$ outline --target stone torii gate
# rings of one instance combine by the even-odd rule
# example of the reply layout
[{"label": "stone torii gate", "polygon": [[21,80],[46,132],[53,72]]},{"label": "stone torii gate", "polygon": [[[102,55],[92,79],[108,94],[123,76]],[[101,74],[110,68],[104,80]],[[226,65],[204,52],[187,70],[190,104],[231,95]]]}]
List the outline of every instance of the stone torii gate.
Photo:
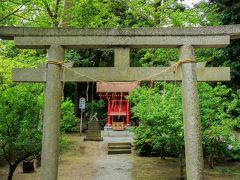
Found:
[{"label": "stone torii gate", "polygon": [[[95,81],[99,80],[104,81],[133,81],[137,80],[172,81],[177,80],[182,82],[182,88],[184,132],[187,178],[191,180],[203,180],[203,157],[201,139],[200,123],[199,106],[197,88],[197,81],[230,81],[230,69],[226,67],[204,67],[194,62],[194,48],[206,48],[225,47],[230,43],[230,39],[235,39],[240,38],[240,25],[231,25],[233,26],[210,27],[184,28],[166,28],[118,29],[78,29],[62,28],[58,29],[48,28],[30,28],[8,27],[0,27],[0,38],[8,40],[14,40],[17,47],[34,49],[41,48],[48,49],[48,66],[34,69],[13,69],[13,81],[18,82],[46,82],[44,114],[43,131],[41,180],[56,180],[58,172],[58,154],[60,109],[60,104],[62,93],[62,83],[65,82]],[[130,60],[129,52],[130,48],[179,48],[179,60],[192,60],[181,64],[176,75],[171,71],[167,71],[164,75],[158,72],[164,71],[169,67],[130,67]],[[64,61],[64,50],[70,48],[114,48],[114,67],[100,67],[96,68],[92,67],[73,68],[63,69],[60,63]],[[149,79],[145,78],[152,77]]]}]

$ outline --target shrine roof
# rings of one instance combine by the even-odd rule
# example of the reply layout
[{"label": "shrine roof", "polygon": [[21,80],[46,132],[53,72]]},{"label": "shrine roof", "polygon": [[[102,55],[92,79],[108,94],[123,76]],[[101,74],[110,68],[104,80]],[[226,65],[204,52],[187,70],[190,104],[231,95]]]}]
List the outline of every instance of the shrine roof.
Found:
[{"label": "shrine roof", "polygon": [[133,90],[135,88],[139,86],[139,82],[135,82],[136,81],[132,82],[97,82],[97,87],[96,91],[99,93],[112,92],[129,92]]},{"label": "shrine roof", "polygon": [[114,29],[110,28],[98,28],[94,29],[78,28],[49,28],[27,27],[16,27],[0,26],[0,38],[5,39],[13,39],[18,36],[199,36],[203,35],[209,36],[214,35],[212,36],[219,35],[230,35],[230,39],[236,39],[240,38],[240,23],[235,25],[214,26],[196,27],[191,27],[181,28],[177,27],[155,28],[118,28]]}]

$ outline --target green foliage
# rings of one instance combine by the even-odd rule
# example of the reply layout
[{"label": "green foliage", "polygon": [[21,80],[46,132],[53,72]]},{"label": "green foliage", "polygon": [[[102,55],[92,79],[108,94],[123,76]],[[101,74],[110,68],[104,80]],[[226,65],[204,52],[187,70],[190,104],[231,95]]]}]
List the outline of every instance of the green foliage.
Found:
[{"label": "green foliage", "polygon": [[[130,93],[128,98],[134,105],[131,110],[134,116],[140,119],[140,125],[133,130],[135,134],[136,139],[135,140],[136,146],[140,153],[145,153],[153,151],[158,153],[163,146],[166,152],[167,153],[176,156],[179,152],[180,148],[183,144],[182,118],[180,88],[176,85],[175,91],[176,95],[174,97],[174,85],[169,83],[170,84],[166,84],[165,91],[163,93],[163,84],[156,84],[156,88],[150,89],[143,87],[137,89]],[[145,151],[145,146],[147,148]]]},{"label": "green foliage", "polygon": [[13,164],[26,158],[31,155],[38,154],[41,148],[41,134],[42,124],[41,113],[42,105],[39,99],[41,95],[42,89],[41,85],[24,84],[26,85],[20,84],[19,85],[5,89],[4,91],[0,91],[0,145],[1,151],[4,155],[6,160],[11,164]]},{"label": "green foliage", "polygon": [[235,108],[239,108],[239,99],[236,95],[232,93],[232,90],[223,85],[218,84],[216,87],[212,87],[205,83],[202,83],[199,89],[200,102],[201,108],[201,116],[203,139],[203,143],[205,154],[218,158],[225,156],[226,158],[230,158],[234,155],[237,160],[235,151],[228,151],[226,147],[230,144],[235,144],[233,148],[238,148],[237,145],[240,141],[234,137],[236,136],[232,133],[236,123],[240,123],[238,118],[240,111],[234,114]]},{"label": "green foliage", "polygon": [[[43,115],[42,111],[44,102],[43,93],[43,86],[39,84],[19,84],[17,85],[7,86],[0,90],[0,154],[9,164],[10,170],[9,174],[13,173],[18,164],[23,160],[29,157],[38,156],[41,151],[42,129]],[[62,101],[61,110],[62,108],[61,129],[60,144],[59,144],[61,153],[67,145],[67,141],[64,136],[64,132],[70,130],[76,123],[76,119],[74,115],[74,111],[73,104],[69,99],[64,100],[66,101]]]},{"label": "green foliage", "polygon": [[64,99],[66,100],[62,100],[61,107],[61,120],[60,124],[61,132],[69,132],[71,131],[76,127],[77,123],[77,119],[74,113],[74,105],[70,99],[68,98]]},{"label": "green foliage", "polygon": [[101,119],[102,117],[106,117],[106,108],[105,110],[107,103],[106,101],[102,99],[103,100],[95,100],[86,102],[86,106],[84,112],[86,116],[91,116],[95,114],[95,113],[99,114],[96,116]]},{"label": "green foliage", "polygon": [[[223,65],[232,67],[231,68],[231,77],[232,81],[230,86],[232,86],[236,89],[239,89],[239,85],[240,73],[239,69],[240,69],[240,40],[236,39],[237,40],[231,40],[231,44],[226,48],[223,49],[221,54],[217,55],[219,56],[214,57],[212,64],[216,66],[223,66]],[[240,13],[239,15],[240,7],[240,2],[236,0],[212,0],[210,1],[210,5],[215,4],[218,8],[218,9],[217,13],[221,15],[219,19],[221,23],[221,24],[225,25],[234,24],[240,24]]]},{"label": "green foliage", "polygon": [[62,132],[60,136],[59,147],[60,153],[63,153],[66,148],[68,144],[68,140],[65,134],[63,133]]},{"label": "green foliage", "polygon": [[45,56],[42,51],[38,50],[21,50],[21,51],[15,47],[14,43],[10,41],[0,41],[0,89],[8,86],[13,83],[12,82],[11,75],[12,77],[12,69],[15,68],[23,68],[34,67],[38,66],[36,65],[45,61]]},{"label": "green foliage", "polygon": [[[218,25],[220,17],[218,13],[219,7],[213,4],[210,5],[203,2],[200,3],[193,8],[186,7],[180,2],[176,0],[163,0],[159,1],[141,0],[105,0],[101,1],[93,0],[87,0],[81,1],[75,0],[71,0],[70,7],[65,7],[63,1],[52,1],[41,0],[25,1],[22,0],[17,3],[10,1],[4,1],[1,5],[4,14],[9,14],[23,4],[24,4],[24,8],[7,17],[4,21],[0,21],[0,24],[5,25],[36,26],[44,27],[57,26],[61,25],[61,20],[67,21],[66,24],[71,27],[94,28],[100,27],[105,28],[130,27],[134,28],[139,27],[167,27],[171,26],[178,27],[187,27],[213,25]],[[132,66],[167,66],[169,60],[178,60],[177,50],[155,49],[143,49],[141,50],[133,50],[135,51],[132,55]],[[112,66],[113,62],[112,53],[105,50],[72,50],[67,52],[67,58],[76,62],[74,66]],[[210,61],[215,53],[209,50],[208,50],[208,58],[204,58]],[[63,16],[65,11],[68,15]],[[9,7],[8,11],[4,8]],[[64,19],[65,16],[70,17]]]},{"label": "green foliage", "polygon": [[[150,88],[142,87],[131,92],[128,98],[134,105],[131,110],[134,116],[139,119],[140,125],[133,130],[135,134],[135,142],[137,150],[141,153],[146,154],[144,153],[159,152],[163,147],[168,155],[177,156],[183,143],[183,127],[182,118],[181,95],[181,91],[178,85],[175,87],[172,83],[167,83],[165,87],[165,93],[163,89],[164,84],[159,83],[155,83],[155,88]],[[223,157],[230,159],[239,159],[239,138],[233,132],[233,130],[239,127],[239,116],[240,112],[239,109],[240,105],[239,96],[233,93],[232,90],[223,85],[219,84],[217,86],[213,87],[206,83],[199,83],[198,86],[200,102],[202,131],[203,144],[205,156],[213,156]],[[228,145],[233,145],[233,150],[227,150]]]}]

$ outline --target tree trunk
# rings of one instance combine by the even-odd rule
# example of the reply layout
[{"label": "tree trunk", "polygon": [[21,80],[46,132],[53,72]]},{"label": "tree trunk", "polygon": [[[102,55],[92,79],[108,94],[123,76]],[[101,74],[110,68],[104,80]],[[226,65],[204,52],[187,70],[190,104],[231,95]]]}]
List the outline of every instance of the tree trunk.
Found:
[{"label": "tree trunk", "polygon": [[210,145],[210,149],[209,162],[209,166],[212,170],[214,168],[213,159],[213,140],[211,140]]},{"label": "tree trunk", "polygon": [[164,160],[165,160],[165,146],[163,146],[165,145],[161,146],[161,159]]},{"label": "tree trunk", "polygon": [[72,4],[71,0],[64,0],[64,5],[63,10],[62,17],[58,26],[61,27],[68,27],[70,26],[71,16],[71,8]]},{"label": "tree trunk", "polygon": [[159,25],[160,23],[160,17],[158,13],[159,9],[159,8],[162,4],[162,0],[158,0],[154,2],[154,15],[155,27]]},{"label": "tree trunk", "polygon": [[8,180],[12,180],[13,175],[18,164],[12,164],[14,165],[9,164],[9,169]]},{"label": "tree trunk", "polygon": [[74,95],[74,99],[75,111],[75,115],[78,117],[80,117],[79,104],[79,99],[80,98],[79,94],[80,96],[79,91],[79,87],[78,89],[79,84],[77,81],[75,84]]},{"label": "tree trunk", "polygon": [[[96,50],[96,58],[95,62],[94,67],[99,67],[100,62],[102,53],[101,52],[100,50]],[[90,58],[91,53],[89,56]]]},{"label": "tree trunk", "polygon": [[177,178],[180,180],[184,180],[184,175],[183,171],[184,169],[183,156],[183,150],[185,149],[181,148],[179,158],[179,160],[180,164],[179,162],[180,166],[180,177]]}]

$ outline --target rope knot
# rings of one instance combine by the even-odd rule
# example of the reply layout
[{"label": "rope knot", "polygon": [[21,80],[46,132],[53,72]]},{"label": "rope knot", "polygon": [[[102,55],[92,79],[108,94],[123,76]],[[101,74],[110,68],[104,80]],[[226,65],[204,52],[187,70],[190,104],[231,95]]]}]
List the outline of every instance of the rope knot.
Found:
[{"label": "rope knot", "polygon": [[59,65],[63,65],[64,62],[62,61],[47,61],[47,64],[52,64]]},{"label": "rope knot", "polygon": [[187,63],[196,63],[195,59],[183,59],[178,61],[172,65],[173,71],[173,73],[176,73],[177,72],[177,68],[182,64]]}]

